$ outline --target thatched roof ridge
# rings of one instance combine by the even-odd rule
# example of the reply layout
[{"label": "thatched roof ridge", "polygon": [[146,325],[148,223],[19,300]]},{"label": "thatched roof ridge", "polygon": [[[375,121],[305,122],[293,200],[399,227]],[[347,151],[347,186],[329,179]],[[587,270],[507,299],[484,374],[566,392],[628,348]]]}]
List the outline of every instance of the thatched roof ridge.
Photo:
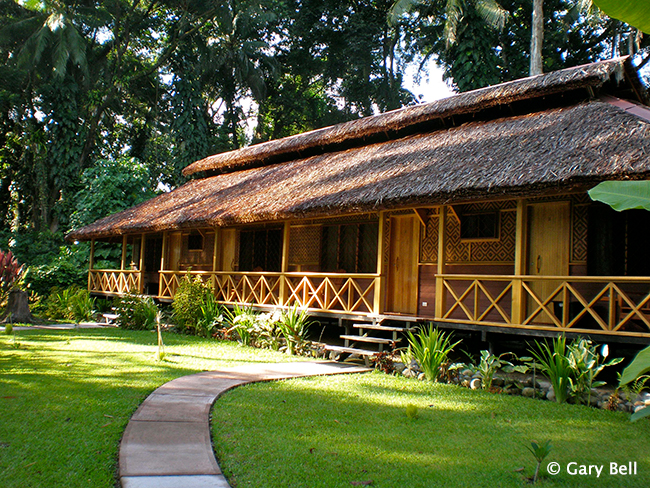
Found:
[{"label": "thatched roof ridge", "polygon": [[351,147],[355,141],[362,145],[374,136],[383,134],[387,140],[391,134],[400,133],[405,127],[421,125],[427,121],[484,110],[497,105],[588,87],[598,87],[610,80],[615,75],[622,78],[624,66],[628,58],[624,57],[534,76],[464,93],[430,103],[413,106],[287,137],[254,145],[234,151],[217,154],[198,161],[186,167],[182,172],[186,176],[204,171],[229,172],[309,155],[313,155],[315,151],[325,152],[329,149],[339,149],[344,143]]},{"label": "thatched roof ridge", "polygon": [[609,103],[594,101],[570,107],[551,109],[531,114],[469,123],[447,130],[414,135],[389,141],[191,181],[178,188],[125,211],[105,218],[69,234],[68,239],[85,240],[134,233],[328,216],[420,205],[431,205],[563,191],[609,179],[650,178],[650,122]]}]

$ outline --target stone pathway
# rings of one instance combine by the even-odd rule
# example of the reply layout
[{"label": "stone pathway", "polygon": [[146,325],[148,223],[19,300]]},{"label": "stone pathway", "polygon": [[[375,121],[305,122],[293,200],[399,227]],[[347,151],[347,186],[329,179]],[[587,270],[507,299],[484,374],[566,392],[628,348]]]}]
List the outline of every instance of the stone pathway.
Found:
[{"label": "stone pathway", "polygon": [[210,409],[215,400],[229,389],[242,384],[307,376],[367,372],[369,368],[334,362],[295,362],[291,363],[250,364],[217,371],[200,373],[175,379],[158,388],[144,401],[129,421],[121,442],[119,454],[119,470],[122,488],[229,488],[229,484],[223,475],[214,456],[211,440]]}]

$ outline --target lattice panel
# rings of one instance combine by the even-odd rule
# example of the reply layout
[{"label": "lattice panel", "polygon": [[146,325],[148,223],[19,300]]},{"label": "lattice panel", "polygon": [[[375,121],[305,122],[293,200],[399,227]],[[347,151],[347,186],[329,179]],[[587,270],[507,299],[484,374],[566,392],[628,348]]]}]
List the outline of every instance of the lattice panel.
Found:
[{"label": "lattice panel", "polygon": [[383,241],[383,267],[385,270],[389,270],[390,260],[390,237],[391,231],[390,218],[386,218],[384,224]]},{"label": "lattice panel", "polygon": [[439,220],[437,214],[430,211],[428,215],[427,223],[425,228],[421,235],[422,236],[420,246],[420,263],[437,263],[438,245],[439,230],[438,225]]},{"label": "lattice panel", "polygon": [[468,262],[470,257],[468,242],[462,242],[460,238],[460,223],[456,217],[452,212],[448,212],[446,222],[446,262]]},{"label": "lattice panel", "polygon": [[572,226],[571,249],[571,263],[585,263],[587,259],[587,241],[588,219],[588,205],[584,204],[573,205],[572,206]]},{"label": "lattice panel", "polygon": [[289,250],[289,265],[318,265],[320,260],[322,226],[302,226],[300,227],[293,227],[290,229]]}]

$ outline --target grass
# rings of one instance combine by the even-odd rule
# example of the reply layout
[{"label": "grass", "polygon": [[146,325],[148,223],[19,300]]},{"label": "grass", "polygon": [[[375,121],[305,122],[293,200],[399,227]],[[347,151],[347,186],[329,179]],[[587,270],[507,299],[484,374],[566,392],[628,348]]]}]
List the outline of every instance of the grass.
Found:
[{"label": "grass", "polygon": [[164,334],[166,358],[163,362],[154,361],[158,339],[154,332],[139,332],[114,329],[95,329],[50,331],[33,329],[14,332],[15,336],[0,334],[0,484],[3,488],[16,487],[111,487],[115,485],[119,442],[130,416],[151,391],[174,378],[195,372],[250,362],[275,362],[292,360],[284,354],[242,347],[234,343],[222,343],[195,337]]},{"label": "grass", "polygon": [[[533,440],[542,443],[550,438],[553,449],[540,470],[541,480],[534,486],[553,487],[646,487],[650,485],[650,422],[630,423],[626,414],[597,410],[586,407],[500,395],[442,384],[434,384],[374,373],[366,375],[345,375],[249,385],[230,391],[217,401],[213,409],[213,438],[222,469],[236,488],[251,487],[349,487],[372,481],[372,487],[527,487],[537,463],[527,448]],[[567,463],[605,465],[600,478],[567,474]],[[625,463],[637,460],[639,473],[635,476],[609,476],[609,462]],[[546,473],[547,462],[559,462],[563,471],[555,477]],[[407,405],[417,406],[417,416],[407,417]]]}]

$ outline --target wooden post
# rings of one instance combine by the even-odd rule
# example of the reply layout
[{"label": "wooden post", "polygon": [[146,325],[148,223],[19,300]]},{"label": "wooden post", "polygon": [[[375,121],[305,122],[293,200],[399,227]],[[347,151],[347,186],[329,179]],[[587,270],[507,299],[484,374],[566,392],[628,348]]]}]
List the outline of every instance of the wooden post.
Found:
[{"label": "wooden post", "polygon": [[92,282],[92,274],[94,266],[94,258],[95,244],[95,240],[93,239],[92,238],[91,243],[89,262],[88,283],[88,291],[93,291],[91,290]]},{"label": "wooden post", "polygon": [[441,275],[445,274],[446,248],[446,226],[447,206],[440,206],[438,214],[439,222],[438,231],[439,235],[438,240],[437,273],[436,274],[435,305],[435,318],[439,319],[443,317],[445,309],[445,295],[444,280]]},{"label": "wooden post", "polygon": [[289,252],[290,228],[289,220],[284,223],[283,233],[282,250],[282,257],[281,270],[282,274],[280,278],[280,306],[288,305],[286,274],[288,272]]},{"label": "wooden post", "polygon": [[144,265],[145,243],[145,236],[144,232],[141,236],[140,248],[139,265],[140,282],[139,285],[139,294],[144,294]]},{"label": "wooden post", "polygon": [[165,271],[166,269],[166,257],[168,245],[168,234],[167,232],[163,232],[162,250],[161,255],[160,271]]},{"label": "wooden post", "polygon": [[120,270],[124,271],[126,268],[126,261],[127,241],[127,236],[123,234],[122,243],[121,266]]},{"label": "wooden post", "polygon": [[384,312],[385,296],[385,285],[386,279],[384,265],[384,253],[386,252],[384,244],[384,235],[386,220],[386,211],[380,211],[379,216],[379,220],[377,254],[377,265],[376,272],[378,276],[375,280],[375,282],[373,313],[380,314]]},{"label": "wooden post", "polygon": [[168,244],[169,237],[168,232],[164,231],[162,238],[162,244],[161,259],[159,273],[159,285],[158,296],[162,296],[165,286],[163,270],[164,272],[166,269],[166,259]]},{"label": "wooden post", "polygon": [[219,227],[215,227],[214,232],[214,238],[213,259],[212,270],[213,272],[217,271],[219,259],[219,246],[221,235],[221,230]]},{"label": "wooden post", "polygon": [[92,270],[94,269],[94,261],[95,245],[95,241],[93,238],[91,241],[90,255],[89,262],[89,269]]},{"label": "wooden post", "polygon": [[523,281],[520,277],[526,273],[527,234],[528,209],[526,200],[520,199],[517,202],[516,229],[515,240],[515,254],[514,273],[516,277],[513,279],[511,320],[512,324],[519,325],[525,320],[526,308],[525,294],[523,288]]}]

